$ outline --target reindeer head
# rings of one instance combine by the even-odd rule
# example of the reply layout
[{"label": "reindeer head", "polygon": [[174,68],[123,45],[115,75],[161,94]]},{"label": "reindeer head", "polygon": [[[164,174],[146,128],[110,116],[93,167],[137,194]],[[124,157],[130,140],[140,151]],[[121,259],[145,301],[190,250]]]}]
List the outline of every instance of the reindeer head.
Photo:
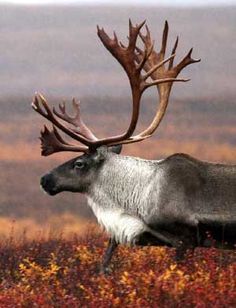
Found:
[{"label": "reindeer head", "polygon": [[99,171],[106,159],[108,159],[110,153],[114,153],[119,154],[121,150],[121,146],[114,146],[109,148],[105,146],[101,146],[94,151],[90,153],[86,153],[80,156],[70,160],[54,169],[49,173],[43,176],[40,183],[42,188],[50,195],[55,195],[63,191],[77,192],[84,193],[88,192],[90,185],[94,183],[99,173]]},{"label": "reindeer head", "polygon": [[[161,47],[159,52],[154,50],[154,43],[151,38],[150,32],[147,26],[145,36],[141,31],[146,21],[134,27],[129,20],[129,30],[128,45],[126,46],[119,42],[115,32],[114,33],[114,38],[110,38],[103,29],[97,27],[98,35],[103,44],[122,66],[128,77],[131,89],[132,97],[132,113],[130,123],[125,132],[119,135],[99,139],[94,134],[85,124],[81,118],[80,107],[79,103],[73,99],[72,103],[75,111],[75,115],[71,116],[67,113],[64,103],[59,105],[59,111],[50,108],[44,97],[40,94],[36,95],[32,104],[33,109],[39,113],[53,124],[53,128],[51,131],[45,126],[41,134],[42,155],[46,156],[58,152],[65,151],[82,152],[85,154],[69,161],[53,170],[41,179],[41,184],[48,193],[53,195],[61,191],[72,191],[85,192],[96,176],[96,173],[105,161],[109,152],[108,148],[116,152],[114,146],[142,141],[152,136],[163,118],[166,111],[173,82],[185,82],[189,80],[176,78],[183,68],[190,64],[201,61],[191,58],[192,48],[188,53],[178,64],[174,66],[174,60],[178,42],[178,37],[176,40],[170,56],[165,58],[166,49],[168,34],[168,24],[166,21],[164,27]],[[149,126],[143,131],[136,135],[133,135],[139,118],[140,102],[144,91],[153,86],[157,88],[159,99],[158,107],[153,119]],[[64,140],[60,134],[58,129],[81,144],[71,144]],[[137,42],[139,38],[143,44],[143,49],[139,48]],[[104,152],[104,146],[108,149]],[[71,126],[66,126],[66,122]]]}]

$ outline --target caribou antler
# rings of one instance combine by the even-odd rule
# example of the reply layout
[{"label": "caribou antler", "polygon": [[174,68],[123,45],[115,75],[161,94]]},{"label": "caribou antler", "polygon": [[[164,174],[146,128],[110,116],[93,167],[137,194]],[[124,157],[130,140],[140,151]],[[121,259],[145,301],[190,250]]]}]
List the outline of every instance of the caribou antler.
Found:
[{"label": "caribou antler", "polygon": [[[160,123],[164,115],[166,110],[171,89],[173,82],[185,82],[189,79],[177,78],[179,72],[188,65],[200,61],[191,58],[192,48],[179,64],[173,67],[173,63],[178,42],[177,38],[171,56],[165,59],[165,55],[168,33],[168,25],[166,21],[165,25],[160,52],[154,50],[154,44],[151,38],[149,28],[146,26],[147,35],[142,35],[141,30],[145,23],[145,21],[140,24],[135,26],[129,20],[129,39],[127,48],[121,43],[119,43],[116,33],[114,31],[114,38],[110,38],[103,29],[97,27],[98,35],[103,44],[113,56],[114,56],[124,69],[128,77],[131,89],[132,97],[132,114],[129,126],[123,134],[102,139],[98,139],[84,123],[81,117],[79,105],[73,100],[73,105],[75,112],[74,117],[68,115],[64,103],[59,105],[59,112],[55,108],[51,109],[42,95],[36,95],[32,105],[35,110],[66,134],[83,144],[84,146],[71,145],[64,141],[55,128],[51,132],[47,129],[41,134],[42,148],[42,155],[49,155],[55,152],[64,151],[80,151],[84,152],[91,151],[102,145],[112,146],[110,145],[125,144],[140,141],[151,136]],[[158,109],[152,122],[147,129],[135,136],[132,136],[134,132],[139,118],[140,102],[143,92],[151,86],[157,86],[160,99],[160,104]],[[137,45],[137,40],[139,36],[144,44],[144,50],[140,49]],[[73,128],[69,127],[62,123],[59,119],[70,124]],[[168,69],[165,69],[165,63],[169,62]]]},{"label": "caribou antler", "polygon": [[86,152],[88,149],[88,147],[71,145],[64,140],[63,139],[57,130],[55,126],[53,126],[53,130],[51,131],[45,126],[44,125],[44,130],[41,131],[41,138],[40,136],[42,153],[43,156],[47,156],[57,152],[65,151],[82,152]]},{"label": "caribou antler", "polygon": [[[173,76],[154,79],[152,82],[147,82],[147,78],[151,75],[152,71],[148,71],[145,75],[142,75],[142,71],[147,64],[149,59],[153,52],[153,47],[154,43],[149,44],[144,46],[145,47],[141,57],[137,63],[136,45],[138,36],[140,35],[140,31],[145,23],[145,21],[138,25],[133,26],[129,19],[129,43],[126,48],[123,44],[119,44],[116,34],[114,32],[114,39],[109,38],[105,31],[98,28],[98,35],[104,45],[111,53],[117,60],[122,66],[127,74],[130,82],[133,104],[133,108],[131,120],[130,124],[127,130],[124,134],[118,136],[105,139],[97,142],[99,145],[102,144],[110,145],[127,143],[128,140],[132,135],[136,127],[139,116],[140,102],[143,92],[147,89],[152,86],[157,85],[168,82],[174,82],[178,81],[183,82],[188,81],[188,79],[179,79],[171,77]],[[159,63],[156,67],[152,67],[154,73],[163,63]],[[171,59],[167,59],[163,62],[169,61]]]},{"label": "caribou antler", "polygon": [[[176,51],[178,44],[178,36],[176,39],[171,55],[169,63],[168,69],[165,68],[164,63],[164,57],[165,57],[169,26],[168,28],[168,23],[166,20],[163,32],[162,43],[159,53],[153,50],[144,68],[144,71],[151,72],[150,76],[153,80],[161,78],[176,78],[183,68],[189,65],[200,61],[200,59],[195,59],[191,58],[193,48],[191,48],[187,55],[173,68],[174,59]],[[161,121],[164,116],[168,103],[169,97],[173,83],[169,82],[167,83],[157,85],[160,97],[159,102],[159,107],[152,122],[147,129],[140,133],[140,137],[150,137],[159,125]],[[144,44],[147,48],[152,45],[149,28],[146,25],[146,30],[147,34],[145,36],[140,33],[140,36]],[[139,50],[139,60],[143,56],[143,52]],[[158,69],[154,70],[152,68],[158,66]],[[158,65],[162,63],[163,65],[159,66]],[[138,139],[138,137],[135,138]]]},{"label": "caribou antler", "polygon": [[[47,156],[57,152],[66,151],[87,152],[89,148],[88,146],[79,146],[67,143],[60,135],[55,126],[59,128],[66,134],[80,142],[86,144],[87,138],[91,138],[91,140],[95,140],[95,137],[89,129],[85,130],[87,128],[80,118],[80,110],[78,105],[74,106],[77,110],[77,114],[74,118],[69,116],[65,111],[65,107],[61,104],[60,107],[61,113],[58,113],[53,107],[53,110],[49,107],[44,97],[40,94],[36,94],[32,103],[32,108],[55,125],[53,127],[53,130],[50,131],[45,125],[43,130],[41,131],[41,135],[40,139],[41,141],[42,155]],[[72,129],[67,127],[60,122],[55,116],[55,115],[68,122],[76,126],[76,132]],[[79,125],[82,125],[82,133],[79,132]]]},{"label": "caribou antler", "polygon": [[[159,52],[156,52],[152,47],[152,51],[145,64],[143,68],[146,72],[145,78],[150,77],[153,81],[158,80],[172,78],[176,81],[179,81],[176,78],[183,68],[189,65],[200,61],[200,59],[191,59],[192,47],[184,58],[174,67],[173,66],[177,48],[178,44],[178,37],[177,37],[173,48],[170,57],[166,59],[165,58],[169,26],[168,28],[168,23],[166,20],[163,32],[162,40],[162,44]],[[159,125],[165,114],[169,101],[169,97],[173,83],[174,82],[166,82],[157,84],[157,88],[159,93],[159,107],[156,112],[152,122],[146,129],[139,134],[128,139],[122,142],[126,144],[140,141],[144,139],[148,138],[152,135]],[[139,35],[146,48],[151,48],[153,45],[148,27],[146,25],[146,35],[143,35],[140,31]],[[137,54],[136,61],[137,63],[141,63],[145,53],[140,48],[136,47]],[[165,63],[169,62],[168,68],[166,70]]]}]

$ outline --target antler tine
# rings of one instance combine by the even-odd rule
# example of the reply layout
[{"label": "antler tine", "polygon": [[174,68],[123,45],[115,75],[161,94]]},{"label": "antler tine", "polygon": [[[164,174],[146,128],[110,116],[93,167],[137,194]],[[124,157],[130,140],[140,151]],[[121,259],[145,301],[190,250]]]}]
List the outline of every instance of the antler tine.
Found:
[{"label": "antler tine", "polygon": [[[63,102],[59,104],[59,108],[62,113],[65,113],[65,103],[63,100]],[[54,110],[55,110],[53,107],[53,111],[55,114]]]},{"label": "antler tine", "polygon": [[98,139],[87,126],[82,119],[81,115],[80,106],[80,101],[76,101],[74,97],[72,100],[72,104],[75,111],[75,118],[74,116],[75,121],[75,125],[76,127],[75,132],[79,133],[90,140],[97,141],[95,140],[99,140]]},{"label": "antler tine", "polygon": [[178,73],[185,67],[193,63],[196,63],[201,61],[201,59],[193,59],[191,56],[193,49],[192,47],[187,54],[179,63],[175,68],[176,72]]},{"label": "antler tine", "polygon": [[137,38],[139,34],[141,29],[146,22],[146,20],[145,20],[139,24],[138,24],[135,26],[132,25],[131,19],[129,19],[129,43],[128,48],[130,51],[134,51],[136,44]]},{"label": "antler tine", "polygon": [[66,143],[59,134],[54,126],[53,125],[53,129],[51,132],[44,124],[44,128],[41,130],[40,134],[42,135],[38,138],[41,140],[41,148],[42,152],[40,153],[44,156],[47,156],[59,151],[60,151],[61,147],[62,149]]},{"label": "antler tine", "polygon": [[69,123],[76,127],[72,130],[79,135],[80,135],[91,141],[93,140],[97,140],[97,139],[93,133],[91,131],[84,123],[81,117],[80,106],[79,100],[77,103],[74,97],[72,100],[72,105],[75,111],[75,115],[74,116],[70,116],[66,111],[65,103],[59,104],[59,108],[61,112],[60,114],[53,106],[53,112],[56,116]]},{"label": "antler tine", "polygon": [[[177,36],[174,46],[172,50],[171,55],[174,55],[176,52],[176,50],[178,46],[178,40],[179,40],[178,36]],[[168,69],[170,70],[173,66],[174,62],[174,58],[172,58],[169,63]]]},{"label": "antler tine", "polygon": [[115,31],[113,31],[114,39],[115,43],[118,44],[118,39]]},{"label": "antler tine", "polygon": [[190,79],[182,78],[165,78],[161,79],[158,79],[146,84],[145,87],[145,89],[150,87],[154,85],[159,85],[168,83],[172,82],[170,83],[177,82],[186,82],[190,81]]},{"label": "antler tine", "polygon": [[69,116],[66,112],[65,102],[61,102],[63,103],[59,103],[59,108],[61,113],[59,113],[53,106],[53,110],[52,108],[54,114],[61,119],[72,124],[73,124],[73,118]]},{"label": "antler tine", "polygon": [[164,30],[163,29],[162,43],[160,51],[160,53],[162,56],[164,58],[166,50],[168,35],[169,30],[169,26],[167,21],[165,21]]},{"label": "antler tine", "polygon": [[57,130],[55,126],[53,126],[53,130],[50,131],[47,127],[48,126],[44,126],[44,130],[41,131],[41,137],[40,135],[41,145],[41,153],[43,156],[47,156],[57,152],[66,151],[86,152],[88,149],[88,147],[82,146],[78,147],[78,146],[71,145],[64,140],[61,136]]},{"label": "antler tine", "polygon": [[175,53],[173,54],[169,57],[166,59],[165,59],[159,63],[155,65],[145,74],[144,75],[143,77],[144,79],[145,80],[153,74],[151,73],[154,73],[158,68],[162,67],[165,63],[173,61],[174,57],[175,57]]},{"label": "antler tine", "polygon": [[77,102],[75,98],[72,99],[72,104],[75,112],[75,116],[76,118],[80,117],[80,101],[78,100]]},{"label": "antler tine", "polygon": [[[34,100],[32,104],[33,109],[36,111],[48,120],[53,124],[60,129],[66,134],[70,136],[72,138],[84,144],[85,145],[90,146],[91,142],[92,141],[88,139],[83,136],[76,133],[71,129],[68,127],[67,127],[57,120],[53,112],[48,105],[47,102],[44,97],[40,94],[36,94]],[[44,111],[40,105],[40,102],[44,108]]]},{"label": "antler tine", "polygon": [[146,35],[142,34],[140,30],[139,35],[139,36],[144,44],[146,45],[147,42],[151,43],[151,40],[150,31],[147,25],[145,25],[146,33]]},{"label": "antler tine", "polygon": [[31,104],[32,108],[39,113],[44,117],[47,118],[48,114],[45,112],[44,112],[39,103],[39,100],[37,96],[37,92],[36,95],[35,95],[32,103]]},{"label": "antler tine", "polygon": [[78,125],[78,119],[80,116],[80,111],[78,106],[76,105],[75,104],[74,98],[73,97],[72,104],[75,111],[75,116],[69,116],[69,115],[66,111],[65,102],[63,102],[59,104],[59,108],[61,112],[60,114],[53,106],[53,113],[60,118],[65,121],[73,125]]},{"label": "antler tine", "polygon": [[148,38],[151,42],[151,36],[150,31],[148,25],[145,25],[146,33],[147,40]]}]

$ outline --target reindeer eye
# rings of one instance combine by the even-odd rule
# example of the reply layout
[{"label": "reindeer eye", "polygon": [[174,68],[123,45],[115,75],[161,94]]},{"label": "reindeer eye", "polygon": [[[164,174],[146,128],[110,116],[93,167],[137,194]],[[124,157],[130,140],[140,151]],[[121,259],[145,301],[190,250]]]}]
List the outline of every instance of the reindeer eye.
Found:
[{"label": "reindeer eye", "polygon": [[85,165],[85,163],[81,161],[76,161],[74,167],[76,169],[82,169]]}]

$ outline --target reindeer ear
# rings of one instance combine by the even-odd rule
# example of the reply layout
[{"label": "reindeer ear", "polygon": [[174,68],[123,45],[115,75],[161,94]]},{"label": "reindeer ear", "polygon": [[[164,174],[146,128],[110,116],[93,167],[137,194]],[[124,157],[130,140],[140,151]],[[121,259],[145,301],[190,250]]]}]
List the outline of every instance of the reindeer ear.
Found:
[{"label": "reindeer ear", "polygon": [[118,154],[120,154],[122,150],[122,145],[116,145],[109,148],[110,153],[111,152]]},{"label": "reindeer ear", "polygon": [[97,148],[95,153],[94,156],[94,161],[97,162],[101,162],[105,160],[109,151],[108,147],[106,146],[102,146],[98,148]]},{"label": "reindeer ear", "polygon": [[105,160],[107,156],[108,153],[111,152],[118,154],[120,154],[122,149],[122,145],[118,145],[110,147],[104,146],[102,146],[96,149],[96,151],[94,155],[94,161],[96,162],[100,162]]}]

